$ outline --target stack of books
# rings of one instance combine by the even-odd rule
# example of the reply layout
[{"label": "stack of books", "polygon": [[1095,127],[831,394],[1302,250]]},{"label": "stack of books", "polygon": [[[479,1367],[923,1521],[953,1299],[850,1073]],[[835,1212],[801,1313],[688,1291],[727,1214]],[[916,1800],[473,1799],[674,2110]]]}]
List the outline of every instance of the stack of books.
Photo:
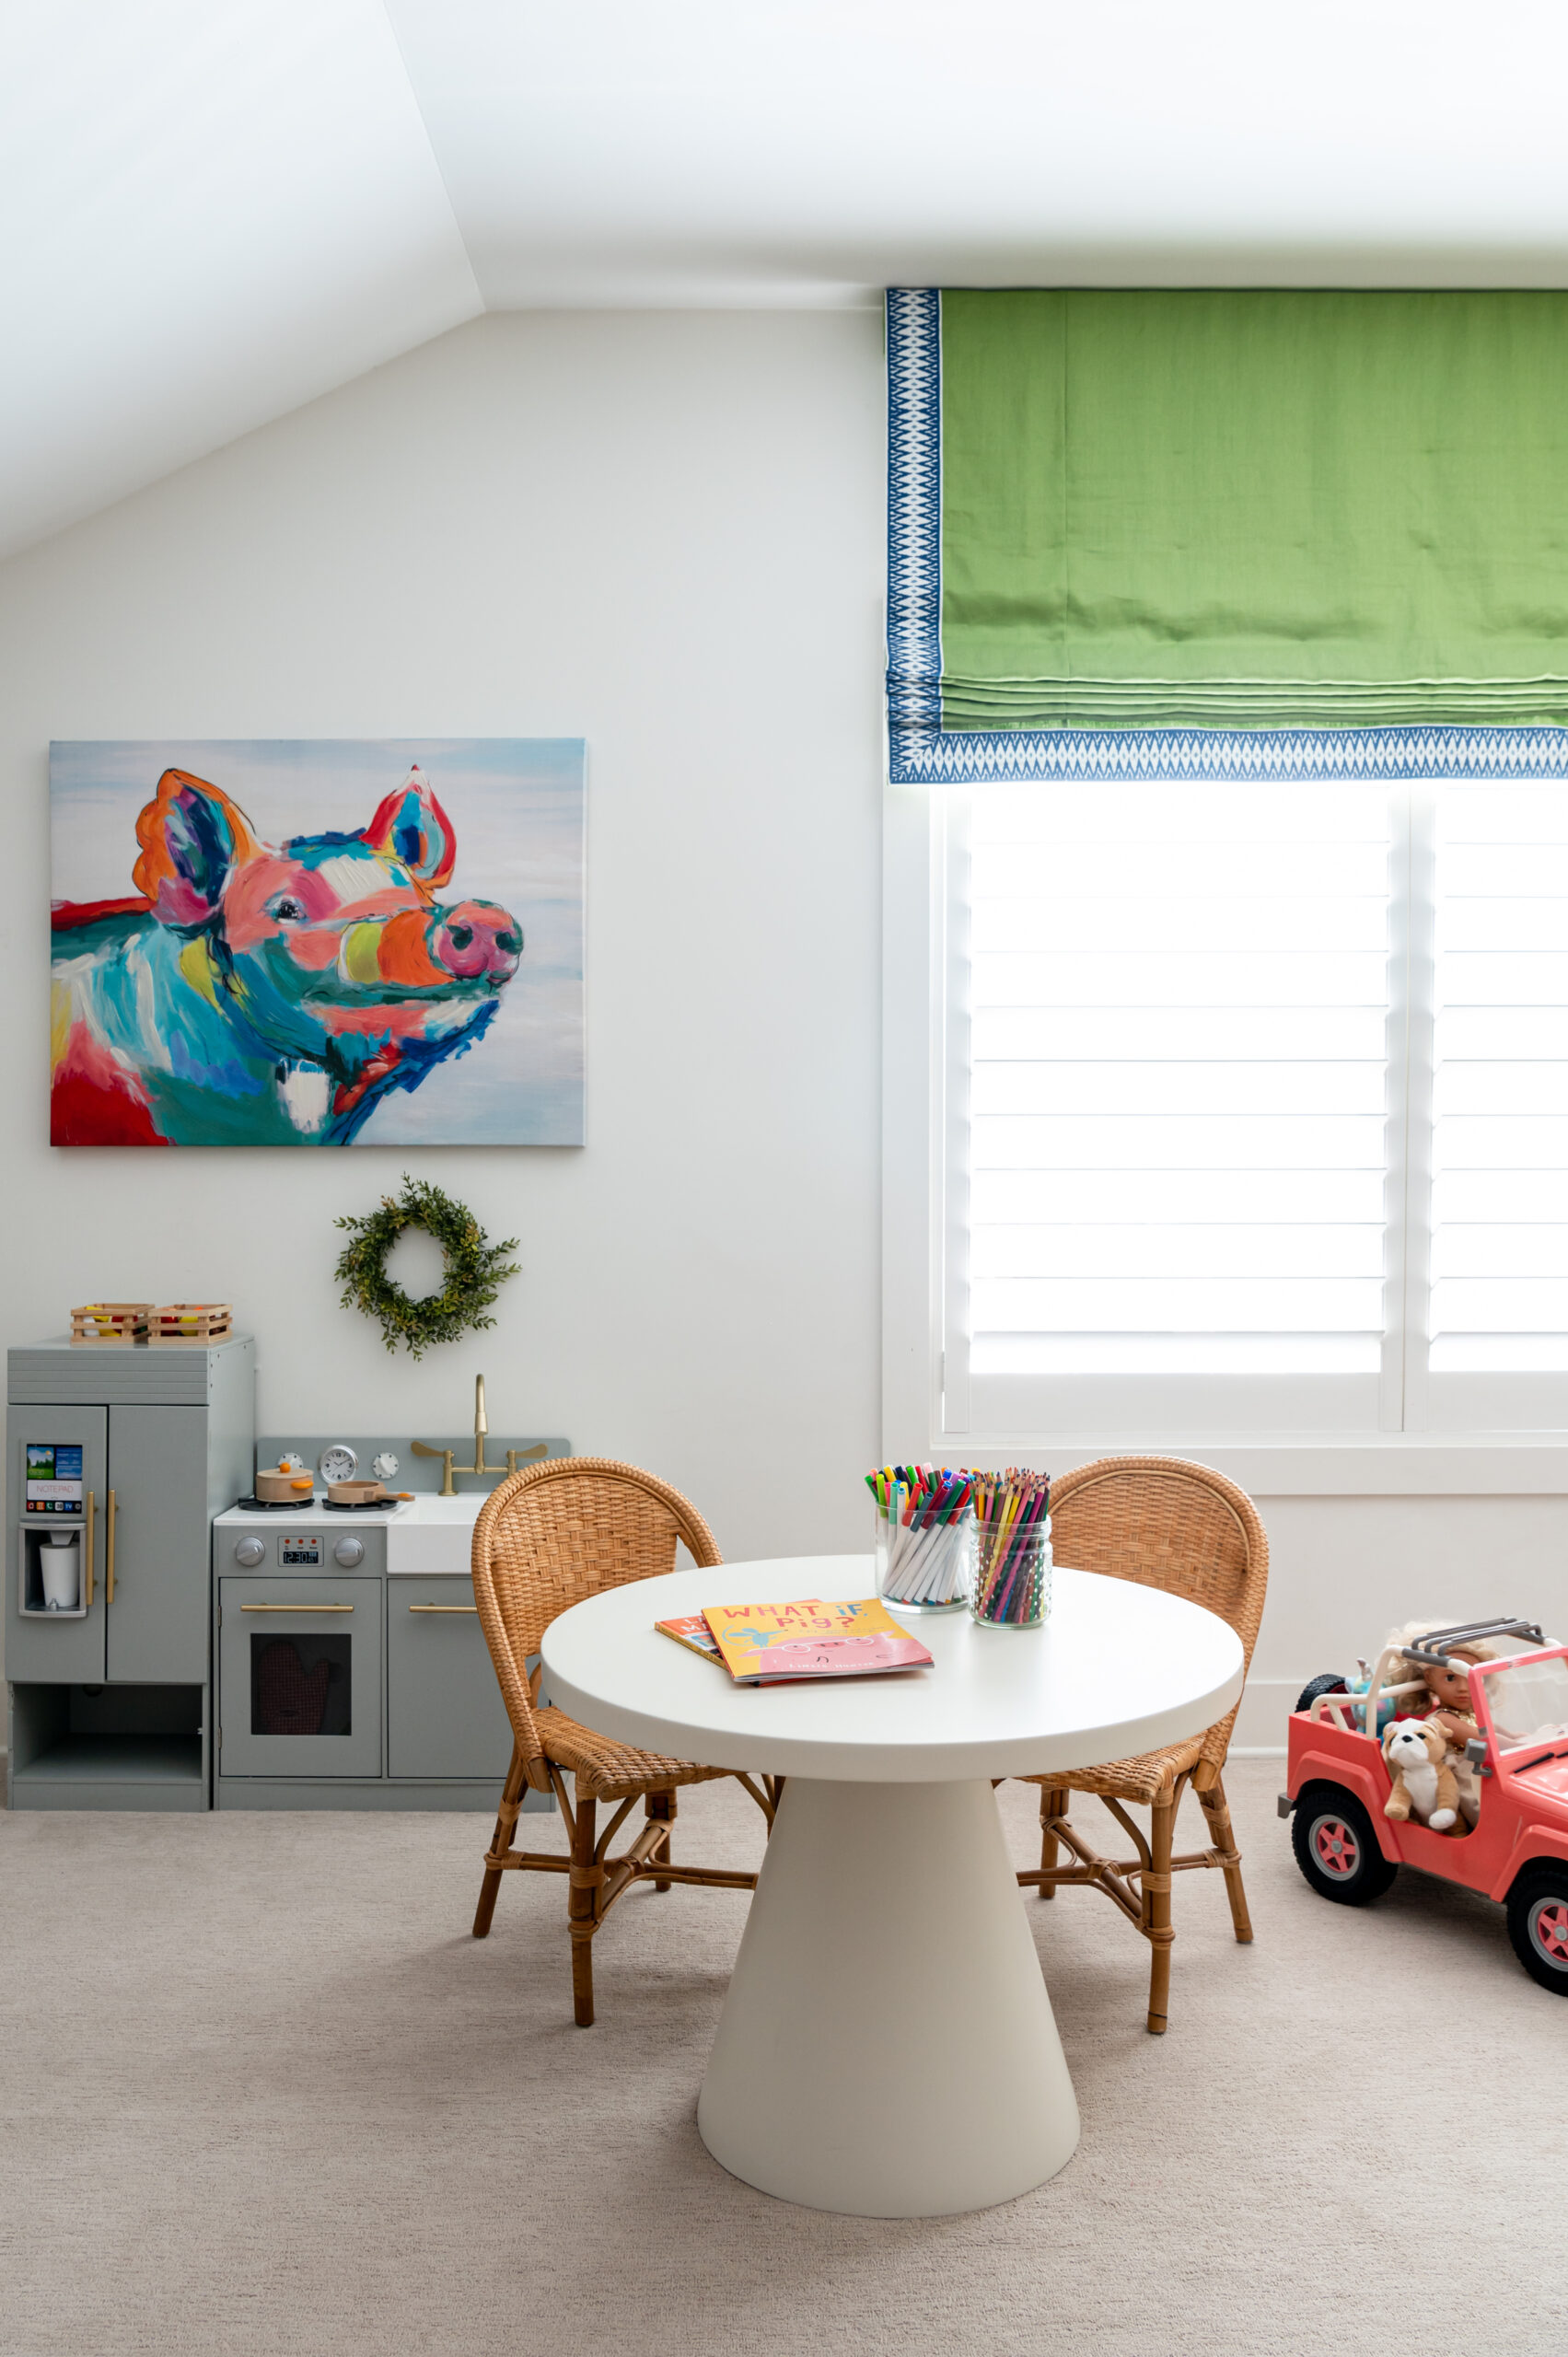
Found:
[{"label": "stack of books", "polygon": [[778,1604],[714,1607],[700,1614],[656,1621],[657,1631],[726,1668],[737,1684],[758,1685],[901,1672],[931,1666],[933,1657],[925,1646],[893,1620],[877,1598],[842,1602],[807,1599]]}]

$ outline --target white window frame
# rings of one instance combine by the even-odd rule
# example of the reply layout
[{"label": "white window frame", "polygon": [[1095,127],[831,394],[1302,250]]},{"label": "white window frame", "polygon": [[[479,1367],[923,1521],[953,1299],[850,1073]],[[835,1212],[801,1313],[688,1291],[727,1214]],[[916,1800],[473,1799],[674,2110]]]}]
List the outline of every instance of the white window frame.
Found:
[{"label": "white window frame", "polygon": [[[883,1458],[893,1462],[917,1455],[984,1465],[1028,1457],[1060,1470],[1106,1453],[1161,1453],[1202,1457],[1260,1494],[1560,1494],[1568,1491],[1568,1434],[1562,1426],[1508,1426],[1501,1419],[1544,1387],[1541,1376],[1425,1376],[1425,1351],[1410,1349],[1400,1365],[1386,1349],[1376,1429],[1348,1431],[1285,1424],[1262,1433],[1227,1427],[1216,1403],[1212,1427],[1134,1420],[1108,1404],[1102,1428],[1012,1431],[970,1428],[959,1397],[948,1403],[945,1373],[949,1208],[945,1200],[945,1125],[962,1112],[954,1100],[947,985],[953,947],[947,888],[947,788],[912,783],[885,785],[883,900]],[[1408,817],[1392,880],[1391,953],[1406,962],[1405,1004],[1411,1025],[1432,1023],[1433,790],[1406,787]],[[1388,1273],[1403,1269],[1405,1333],[1423,1338],[1428,1263],[1424,1218],[1406,1219],[1430,1197],[1423,1155],[1431,1133],[1430,1102],[1400,1103],[1390,1144]],[[1408,1057],[1403,1041],[1390,1058],[1391,1086],[1403,1091],[1407,1069],[1424,1096],[1431,1054]],[[1559,1380],[1568,1426],[1568,1376]]]}]

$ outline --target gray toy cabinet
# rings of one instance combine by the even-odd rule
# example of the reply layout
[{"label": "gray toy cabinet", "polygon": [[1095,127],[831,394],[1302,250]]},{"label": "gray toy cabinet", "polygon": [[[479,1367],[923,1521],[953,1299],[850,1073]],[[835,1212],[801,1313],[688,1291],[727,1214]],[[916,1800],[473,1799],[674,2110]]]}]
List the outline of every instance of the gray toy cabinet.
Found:
[{"label": "gray toy cabinet", "polygon": [[6,1648],[9,1704],[8,1804],[12,1808],[202,1810],[208,1805],[210,1762],[209,1536],[212,1518],[250,1484],[253,1463],[255,1363],[250,1337],[212,1345],[74,1347],[63,1340],[8,1352]]},{"label": "gray toy cabinet", "polygon": [[[477,1618],[470,1580],[463,1575],[388,1576],[373,1557],[362,1567],[343,1573],[221,1572],[215,1582],[218,1744],[214,1801],[219,1809],[410,1809],[494,1812],[512,1751],[512,1730]],[[324,1678],[325,1704],[302,1729],[271,1708],[262,1684],[267,1658],[281,1647],[289,1649],[282,1674],[289,1689]],[[552,1796],[529,1793],[524,1806],[552,1809]],[[378,1535],[361,1529],[366,1547]],[[227,1532],[216,1542],[220,1563]]]}]

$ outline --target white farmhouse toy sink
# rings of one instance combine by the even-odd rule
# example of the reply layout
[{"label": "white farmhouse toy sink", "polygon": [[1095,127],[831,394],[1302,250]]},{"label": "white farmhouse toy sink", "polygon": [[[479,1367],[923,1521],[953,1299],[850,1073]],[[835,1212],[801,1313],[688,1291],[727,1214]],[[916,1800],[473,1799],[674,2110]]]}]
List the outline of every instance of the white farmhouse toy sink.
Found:
[{"label": "white farmhouse toy sink", "polygon": [[476,1517],[490,1493],[489,1490],[450,1496],[418,1494],[387,1528],[387,1568],[389,1574],[422,1574],[469,1573],[470,1567],[471,1538]]}]

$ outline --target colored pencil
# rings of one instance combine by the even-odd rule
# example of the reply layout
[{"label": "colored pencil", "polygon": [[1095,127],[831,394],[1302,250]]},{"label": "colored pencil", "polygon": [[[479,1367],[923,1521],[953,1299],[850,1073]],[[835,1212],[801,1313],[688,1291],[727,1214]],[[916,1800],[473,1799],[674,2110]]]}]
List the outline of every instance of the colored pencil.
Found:
[{"label": "colored pencil", "polygon": [[1034,1625],[1042,1616],[1049,1566],[1049,1476],[1014,1466],[999,1473],[975,1476],[975,1504],[979,1546],[979,1558],[973,1609],[977,1620],[999,1625]]}]

